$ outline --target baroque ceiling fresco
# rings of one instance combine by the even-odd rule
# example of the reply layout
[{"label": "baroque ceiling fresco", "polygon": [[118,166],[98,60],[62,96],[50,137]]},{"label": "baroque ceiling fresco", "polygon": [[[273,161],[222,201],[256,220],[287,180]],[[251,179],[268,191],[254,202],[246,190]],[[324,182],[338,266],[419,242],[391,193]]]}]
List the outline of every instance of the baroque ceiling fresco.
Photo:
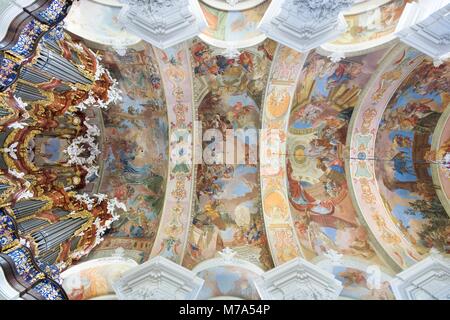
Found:
[{"label": "baroque ceiling fresco", "polygon": [[[260,188],[258,183],[259,169],[256,161],[244,161],[240,164],[233,165],[223,164],[223,159],[211,159],[210,163],[197,166],[195,206],[189,241],[189,250],[184,262],[188,267],[205,259],[214,257],[215,253],[226,247],[230,247],[237,251],[239,256],[255,263],[265,269],[269,268],[273,265],[268,250],[262,213],[260,207]],[[261,129],[261,104],[264,87],[271,64],[271,54],[275,46],[269,39],[260,45],[246,49],[238,58],[230,59],[214,52],[210,46],[200,41],[194,41],[190,49],[192,55],[195,80],[205,93],[204,97],[199,97],[198,118],[204,131],[211,128],[219,129],[225,137],[230,129],[237,130],[236,138],[237,150],[242,150],[248,160],[252,155],[251,150],[257,150],[257,129]],[[222,143],[217,143],[206,140],[203,148],[215,149],[216,158],[223,157],[223,153],[226,148]],[[252,157],[257,157],[256,152]]]},{"label": "baroque ceiling fresco", "polygon": [[297,233],[306,253],[310,255],[318,255],[332,248],[344,254],[372,259],[375,254],[368,240],[367,232],[359,222],[351,201],[345,176],[345,154],[348,126],[359,95],[370,78],[384,52],[377,51],[367,55],[345,59],[337,63],[332,63],[325,57],[315,54],[310,54],[304,65],[302,80],[296,92],[296,99],[290,118],[288,136],[288,156],[287,164],[290,202]]},{"label": "baroque ceiling fresco", "polygon": [[381,38],[393,33],[397,24],[406,5],[410,1],[406,0],[396,0],[392,1],[388,1],[383,5],[364,11],[346,15],[345,18],[350,28],[338,39],[334,43],[339,45],[354,44],[371,41]]},{"label": "baroque ceiling fresco", "polygon": [[248,47],[253,44],[260,43],[265,37],[261,32],[256,29],[258,25],[269,5],[271,1],[263,1],[262,3],[251,8],[238,11],[228,11],[222,10],[204,3],[201,3],[201,7],[209,27],[202,33],[201,38],[216,45],[222,46],[228,43],[233,43],[237,46],[244,46]]},{"label": "baroque ceiling fresco", "polygon": [[384,156],[377,164],[376,169],[378,184],[380,188],[380,193],[388,210],[400,226],[405,235],[412,244],[417,247],[418,252],[424,252],[431,246],[445,250],[450,226],[448,216],[437,196],[432,178],[429,159],[431,150],[432,135],[439,119],[448,106],[449,102],[449,65],[443,65],[437,68],[428,61],[424,61],[417,68],[401,85],[389,102],[380,122],[375,149],[375,153]]},{"label": "baroque ceiling fresco", "polygon": [[[21,270],[19,283],[34,288],[29,295],[79,300],[116,297],[113,283],[130,270],[157,256],[164,257],[196,274],[204,282],[197,299],[221,298],[261,299],[253,282],[261,275],[298,257],[333,275],[342,284],[341,299],[396,299],[389,282],[397,273],[426,258],[431,253],[450,254],[450,178],[448,165],[450,150],[450,62],[437,63],[419,51],[394,39],[393,33],[409,0],[358,1],[343,15],[349,28],[336,39],[308,52],[298,52],[265,36],[257,27],[272,1],[239,1],[235,10],[229,10],[229,1],[199,1],[208,26],[200,35],[162,51],[123,29],[117,21],[122,5],[119,1],[81,0],[70,5],[55,0],[52,9],[62,15],[47,21],[31,20],[24,36],[35,33],[36,44],[17,45],[1,51],[2,65],[0,103],[0,202],[0,243],[4,264],[27,260],[36,274]],[[32,47],[49,57],[61,54],[66,77],[58,78],[56,70],[31,54]],[[67,237],[57,234],[50,244],[41,242],[45,232],[69,226],[73,234]],[[273,149],[270,134],[261,129],[279,130],[280,149]],[[370,285],[374,266],[378,269],[380,286]],[[241,264],[221,265],[229,252]],[[334,60],[328,53],[338,50],[347,56]],[[60,272],[61,292],[52,276]],[[219,131],[225,140],[217,140],[211,130]],[[228,157],[241,160],[229,165]]]},{"label": "baroque ceiling fresco", "polygon": [[168,125],[167,114],[165,110],[165,99],[158,67],[151,47],[143,44],[142,48],[128,51],[126,55],[120,56],[113,50],[98,51],[102,56],[102,63],[119,82],[122,93],[122,102],[102,111],[103,129],[104,135],[101,159],[102,164],[99,191],[117,198],[126,204],[129,209],[115,224],[110,235],[92,255],[96,257],[109,254],[117,248],[122,246],[137,262],[143,262],[149,257],[156,235],[163,203],[168,166]]}]

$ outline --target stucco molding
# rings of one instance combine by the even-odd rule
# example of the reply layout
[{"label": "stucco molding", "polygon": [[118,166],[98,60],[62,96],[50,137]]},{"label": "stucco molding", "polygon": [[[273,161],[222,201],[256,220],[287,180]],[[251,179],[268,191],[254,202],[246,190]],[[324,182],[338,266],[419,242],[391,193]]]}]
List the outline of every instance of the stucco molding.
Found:
[{"label": "stucco molding", "polygon": [[207,23],[204,17],[199,4],[197,0],[122,0],[124,6],[119,15],[119,20],[129,32],[133,33],[154,46],[161,49],[165,49],[183,42],[198,35],[203,29],[207,27]]},{"label": "stucco molding", "polygon": [[279,45],[274,56],[263,103],[262,124],[262,131],[260,137],[260,177],[262,209],[268,242],[272,257],[275,265],[280,265],[292,259],[303,256],[302,249],[297,237],[291,214],[288,196],[288,181],[286,167],[286,155],[287,145],[286,140],[289,118],[298,83],[299,83],[303,66],[306,60],[307,54],[297,52],[283,45]]},{"label": "stucco molding", "polygon": [[435,0],[431,1],[425,0],[420,1],[407,4],[398,24],[396,30],[395,34],[403,42],[426,54],[435,60],[441,61],[450,58],[450,0]]},{"label": "stucco molding", "polygon": [[342,13],[346,9],[353,3],[353,0],[337,0],[333,1],[323,0],[274,0],[270,5],[259,25],[258,29],[270,38],[279,42],[284,45],[301,52],[306,52],[319,46],[336,38],[347,29],[347,24]]},{"label": "stucco molding", "polygon": [[121,279],[114,283],[113,287],[117,294],[118,300],[194,300],[197,296],[202,286],[204,281],[198,277],[191,271],[163,257],[159,256],[152,259],[130,270],[123,275]]},{"label": "stucco molding", "polygon": [[398,300],[450,300],[450,259],[443,256],[433,251],[427,258],[398,274],[390,282],[394,294]]},{"label": "stucco molding", "polygon": [[199,0],[202,2],[212,7],[220,10],[229,11],[239,11],[251,9],[268,0]]},{"label": "stucco molding", "polygon": [[371,232],[371,238],[377,251],[395,271],[399,271],[410,266],[421,259],[421,255],[393,220],[383,201],[375,175],[374,150],[378,128],[384,112],[389,102],[401,84],[419,65],[426,58],[415,50],[402,45],[398,45],[390,51],[370,80],[362,94],[359,105],[355,108],[349,126],[346,143],[349,147],[349,158],[345,160],[345,170],[351,197],[361,221]]},{"label": "stucco molding", "polygon": [[[191,67],[190,51],[188,47],[188,41],[163,51],[154,47],[154,53],[158,62],[166,99],[169,128],[169,162],[164,202],[158,231],[150,257],[163,256],[177,263],[181,264],[186,249],[192,210],[195,185],[195,158],[197,154],[198,145],[197,141],[198,137],[195,119],[194,96],[194,86]],[[174,65],[172,61],[178,61]]]},{"label": "stucco molding", "polygon": [[255,285],[262,299],[267,300],[333,300],[337,298],[342,290],[342,283],[336,279],[334,275],[305,260],[300,258],[296,258],[267,272],[259,279],[255,280]]}]

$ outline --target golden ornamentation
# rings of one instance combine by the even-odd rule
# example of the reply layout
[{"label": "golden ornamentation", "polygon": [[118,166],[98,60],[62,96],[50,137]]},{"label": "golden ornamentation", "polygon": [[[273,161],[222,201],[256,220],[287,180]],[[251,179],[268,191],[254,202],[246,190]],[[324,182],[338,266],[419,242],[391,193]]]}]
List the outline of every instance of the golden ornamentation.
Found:
[{"label": "golden ornamentation", "polygon": [[365,178],[360,178],[359,181],[361,185],[362,198],[366,203],[371,204],[375,204],[376,202],[376,200],[374,194],[372,193],[369,181]]},{"label": "golden ornamentation", "polygon": [[274,87],[267,97],[267,106],[266,104],[268,115],[272,118],[279,118],[285,115],[289,108],[291,99],[290,95],[286,88]]},{"label": "golden ornamentation", "polygon": [[372,125],[372,123],[374,119],[377,115],[377,111],[373,108],[369,108],[364,112],[362,117],[363,121],[363,122],[361,125],[361,133],[364,134],[368,134]]},{"label": "golden ornamentation", "polygon": [[266,215],[272,219],[275,224],[278,221],[284,221],[288,217],[289,211],[289,204],[286,198],[279,190],[274,189],[268,191],[263,198],[263,202],[265,210]]}]

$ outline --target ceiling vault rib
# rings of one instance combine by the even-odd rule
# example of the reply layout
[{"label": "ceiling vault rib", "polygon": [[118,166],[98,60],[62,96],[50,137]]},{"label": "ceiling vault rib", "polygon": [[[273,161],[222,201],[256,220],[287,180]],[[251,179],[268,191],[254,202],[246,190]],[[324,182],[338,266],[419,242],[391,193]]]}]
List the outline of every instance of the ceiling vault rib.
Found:
[{"label": "ceiling vault rib", "polygon": [[349,127],[346,144],[349,149],[349,156],[345,160],[345,171],[352,201],[358,215],[360,222],[370,230],[370,236],[376,240],[372,242],[380,254],[393,269],[399,271],[408,267],[414,261],[421,260],[420,256],[410,242],[405,237],[397,225],[392,221],[381,196],[375,174],[375,164],[366,160],[374,157],[376,135],[383,113],[392,97],[407,76],[412,73],[425,57],[416,50],[399,45],[384,59],[362,93],[360,103],[355,107]]},{"label": "ceiling vault rib", "polygon": [[444,152],[446,140],[448,140],[450,123],[450,107],[447,107],[441,116],[436,126],[432,139],[432,145],[431,150],[434,154],[434,163],[430,163],[433,184],[438,187],[435,189],[438,197],[445,210],[450,218],[450,199],[447,191],[446,185],[448,185],[448,170],[446,175],[445,162],[445,158],[446,153]]},{"label": "ceiling vault rib", "polygon": [[303,257],[301,247],[295,231],[289,205],[287,175],[285,162],[287,129],[290,112],[301,73],[308,53],[300,53],[283,45],[279,45],[273,60],[263,104],[262,129],[260,140],[260,172],[261,194],[264,223],[270,249],[274,263],[277,266],[297,257]]},{"label": "ceiling vault rib", "polygon": [[169,158],[168,175],[160,224],[150,257],[162,256],[181,265],[186,246],[191,218],[192,200],[194,193],[194,155],[193,151],[195,146],[194,125],[193,79],[191,72],[190,54],[188,46],[185,41],[184,43],[174,46],[164,51],[154,47],[154,52],[158,62],[165,94],[169,126]]}]

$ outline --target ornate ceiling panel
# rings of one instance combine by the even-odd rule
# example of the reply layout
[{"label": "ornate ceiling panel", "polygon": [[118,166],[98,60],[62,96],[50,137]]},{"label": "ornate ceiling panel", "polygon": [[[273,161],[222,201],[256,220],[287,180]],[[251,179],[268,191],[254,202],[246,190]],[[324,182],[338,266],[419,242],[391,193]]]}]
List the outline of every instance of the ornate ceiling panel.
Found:
[{"label": "ornate ceiling panel", "polygon": [[305,64],[303,75],[296,93],[294,105],[290,116],[287,140],[288,147],[286,163],[287,167],[290,205],[298,237],[302,245],[305,256],[309,258],[334,250],[345,255],[359,257],[380,262],[369,239],[367,231],[358,219],[350,197],[343,160],[348,157],[346,142],[348,127],[353,112],[358,103],[358,98],[383,57],[384,51],[379,51],[366,55],[345,59],[335,64],[328,58],[314,52],[310,54]]},{"label": "ornate ceiling panel", "polygon": [[155,48],[155,54],[158,60],[165,90],[167,111],[169,124],[169,160],[168,177],[162,214],[162,218],[156,241],[152,251],[152,257],[160,255],[177,263],[181,264],[185,250],[191,217],[192,200],[195,186],[194,155],[194,147],[201,142],[195,141],[194,126],[195,116],[193,94],[193,81],[190,59],[190,52],[187,44],[184,43],[163,51]]},{"label": "ornate ceiling panel", "polygon": [[260,169],[260,177],[264,218],[270,246],[275,265],[280,265],[292,259],[304,255],[296,238],[293,223],[289,208],[288,193],[286,182],[288,173],[285,166],[287,146],[286,135],[290,111],[292,107],[296,88],[299,81],[301,71],[306,58],[306,54],[302,54],[280,44],[274,55],[274,59],[268,81],[263,109],[262,127],[260,157],[261,162]]},{"label": "ornate ceiling panel", "polygon": [[354,0],[336,0],[332,1],[322,0],[285,0],[285,1],[273,1],[265,14],[258,28],[262,32],[272,39],[300,52],[306,52],[335,39],[343,32],[345,31],[347,26],[343,16],[342,12],[351,6]]},{"label": "ornate ceiling panel", "polygon": [[119,15],[119,20],[126,30],[138,36],[147,42],[160,49],[166,49],[172,46],[179,44],[196,36],[207,27],[207,23],[203,15],[198,0],[157,0],[153,1],[131,0],[123,0],[124,6]]},{"label": "ornate ceiling panel", "polygon": [[340,294],[340,299],[385,300],[390,300],[395,297],[390,287],[389,281],[393,278],[390,271],[377,265],[368,263],[365,259],[356,257],[350,257],[337,254],[333,251],[332,254],[316,258],[312,260],[315,264],[331,274],[335,275],[336,279],[342,283],[343,288]]},{"label": "ornate ceiling panel", "polygon": [[450,215],[450,109],[448,106],[443,113],[436,126],[436,128],[432,138],[432,144],[430,157],[429,157],[431,164],[430,164],[432,172],[433,183],[437,186],[436,191],[442,204],[449,215]]},{"label": "ornate ceiling panel", "polygon": [[125,272],[138,265],[134,260],[123,258],[119,256],[91,260],[73,267],[61,274],[62,281],[62,285],[70,300],[82,300],[97,299],[106,296],[115,296],[115,292],[112,286],[113,283],[119,279]]},{"label": "ornate ceiling panel", "polygon": [[255,300],[259,300],[260,296],[253,282],[262,275],[264,271],[248,261],[242,260],[234,257],[236,252],[226,249],[219,253],[221,257],[210,259],[197,265],[193,270],[197,276],[204,280],[204,284],[197,298],[202,300],[225,297],[234,299]]},{"label": "ornate ceiling panel", "polygon": [[[18,33],[25,41],[0,53],[2,78],[31,108],[10,93],[0,95],[0,219],[1,255],[14,259],[1,265],[30,267],[18,276],[24,287],[33,286],[33,294],[47,298],[64,298],[53,279],[62,269],[89,253],[84,262],[63,273],[63,286],[71,299],[112,298],[130,298],[124,292],[133,287],[137,298],[169,298],[184,284],[196,278],[194,286],[177,297],[260,299],[255,280],[275,295],[286,288],[282,298],[318,297],[321,285],[299,291],[268,280],[296,278],[302,266],[319,277],[334,283],[333,297],[341,299],[395,299],[390,283],[401,270],[421,266],[418,262],[437,250],[449,254],[450,220],[450,107],[450,62],[432,61],[413,47],[394,41],[394,32],[409,0],[358,0],[340,16],[337,9],[322,26],[330,27],[339,15],[350,27],[333,42],[302,53],[267,38],[257,28],[271,1],[255,0],[199,0],[199,5],[209,25],[199,36],[162,51],[128,33],[119,22],[120,0],[84,0],[75,2],[66,23],[66,29],[76,35],[63,41],[62,25],[54,29],[34,20]],[[70,239],[49,251],[25,230],[75,222],[83,224]],[[166,283],[175,274],[180,282],[165,290],[149,274]],[[440,290],[447,282],[427,272],[431,284]],[[20,286],[11,288],[0,284],[0,294],[14,297]],[[16,227],[12,217],[37,209],[31,219],[21,219]],[[33,260],[33,255],[58,265],[48,267]],[[32,241],[31,250],[19,240],[25,235]],[[114,281],[139,264],[122,283]],[[42,36],[46,45],[35,51],[34,45]],[[109,210],[115,205],[125,210],[118,215]],[[314,27],[302,33],[331,30]],[[105,219],[93,220],[105,212]],[[115,196],[115,202],[102,202]],[[75,169],[60,164],[78,165]]]},{"label": "ornate ceiling panel", "polygon": [[111,254],[117,247],[125,248],[125,255],[139,262],[145,261],[150,255],[160,222],[168,173],[168,141],[169,127],[165,102],[165,97],[157,60],[150,45],[144,45],[137,49],[128,49],[123,57],[113,50],[102,51],[104,66],[116,76],[123,94],[122,101],[112,106],[107,110],[102,110],[103,128],[103,146],[100,191],[115,196],[126,204],[129,209],[113,226],[112,231],[98,249],[90,257],[95,258]]},{"label": "ornate ceiling panel", "polygon": [[397,27],[396,34],[401,41],[428,55],[434,59],[435,63],[439,64],[450,57],[450,0],[437,0],[433,1],[422,0],[410,3],[406,7]]},{"label": "ornate ceiling panel", "polygon": [[200,38],[209,44],[221,48],[245,48],[250,47],[262,42],[267,37],[256,29],[271,1],[265,1],[260,4],[249,9],[243,9],[239,11],[226,11],[215,8],[203,3],[200,4],[204,15],[209,26],[200,34]]},{"label": "ornate ceiling panel", "polygon": [[344,13],[344,17],[348,26],[348,30],[338,37],[335,41],[322,45],[322,48],[327,52],[340,52],[344,53],[348,56],[355,55],[359,55],[365,52],[378,50],[380,46],[385,46],[395,39],[394,32],[405,7],[410,0],[373,0],[354,5],[351,9]]},{"label": "ornate ceiling panel", "polygon": [[379,192],[375,170],[376,164],[374,150],[376,136],[383,113],[389,101],[403,81],[424,59],[417,51],[400,46],[396,46],[380,66],[362,96],[360,105],[355,110],[349,132],[350,136],[348,142],[350,149],[350,154],[346,164],[347,178],[354,202],[358,212],[364,219],[376,239],[376,244],[382,248],[395,267],[405,268],[420,259],[420,254],[401,230],[399,225],[392,218],[391,212],[387,210]]},{"label": "ornate ceiling panel", "polygon": [[140,38],[126,31],[119,21],[118,17],[123,5],[114,1],[105,1],[84,0],[74,2],[69,14],[65,20],[65,26],[66,30],[83,38],[86,40],[97,44],[111,46],[114,48],[122,48],[134,45],[141,41]]},{"label": "ornate ceiling panel", "polygon": [[428,60],[421,63],[402,83],[388,103],[379,124],[374,152],[375,156],[374,165],[380,195],[392,220],[404,234],[405,238],[415,247],[418,253],[423,254],[433,247],[445,252],[450,228],[450,221],[436,194],[431,175],[430,160],[430,155],[433,132],[442,114],[450,103],[450,64],[444,64],[439,67],[434,67],[433,62]]},{"label": "ornate ceiling panel", "polygon": [[[271,65],[274,43],[268,40],[259,45],[244,50],[235,58],[228,58],[222,55],[222,50],[210,46],[199,40],[194,40],[190,47],[193,67],[194,82],[207,84],[207,89],[204,96],[198,98],[197,116],[202,125],[203,135],[209,129],[215,129],[222,134],[223,141],[215,140],[210,136],[203,136],[203,163],[196,166],[196,188],[188,246],[183,264],[191,268],[201,261],[214,257],[217,251],[228,246],[237,251],[240,258],[249,260],[265,269],[272,267],[272,263],[268,249],[260,203],[260,195],[257,152],[257,131],[261,126],[260,120],[262,100],[267,76]],[[224,159],[225,151],[233,143],[236,138],[237,154]],[[232,132],[232,136],[227,136],[227,130]]]}]

